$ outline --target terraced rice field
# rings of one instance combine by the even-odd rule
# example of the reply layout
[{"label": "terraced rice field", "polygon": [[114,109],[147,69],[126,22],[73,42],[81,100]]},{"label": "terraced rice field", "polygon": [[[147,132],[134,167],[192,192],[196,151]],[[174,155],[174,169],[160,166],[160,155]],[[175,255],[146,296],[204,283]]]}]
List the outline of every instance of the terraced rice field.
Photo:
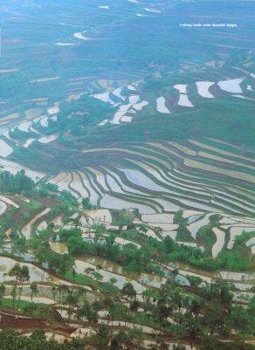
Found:
[{"label": "terraced rice field", "polygon": [[196,82],[197,87],[199,95],[205,98],[214,98],[213,94],[209,91],[210,87],[214,85],[214,83],[213,82],[205,81],[199,81],[201,82]]},{"label": "terraced rice field", "polygon": [[[221,215],[221,221],[212,228],[211,234],[214,238],[214,243],[210,248],[212,257],[216,258],[223,249],[234,249],[236,237],[240,236],[244,231],[253,233],[254,227],[253,215],[255,208],[254,185],[255,179],[254,175],[255,159],[252,153],[247,149],[215,139],[204,138],[181,141],[130,143],[124,143],[117,147],[109,144],[105,147],[83,147],[81,151],[84,157],[76,169],[59,173],[50,179],[52,183],[57,184],[60,190],[69,190],[80,202],[83,197],[88,197],[92,203],[104,209],[118,209],[124,208],[130,210],[138,209],[142,215],[143,221],[148,227],[148,235],[162,239],[168,235],[181,244],[190,244],[204,249],[197,236],[201,228],[211,225],[211,219],[215,215]],[[5,169],[15,173],[22,168],[37,181],[43,178],[45,174],[33,171],[16,163],[5,159],[2,163]],[[177,211],[182,211],[183,219],[187,220],[186,229],[190,236],[189,242],[184,242],[178,235],[179,226],[173,221],[173,217]],[[128,107],[135,110],[141,101],[139,95],[134,94],[128,98]],[[114,89],[112,95],[122,100],[126,98],[123,88]],[[187,85],[174,86],[182,95],[187,95],[189,90]],[[105,220],[110,226],[111,220],[108,210],[103,217],[99,215],[99,221]],[[201,94],[212,87],[207,84],[197,84]],[[31,123],[23,124],[22,130],[26,132],[31,128]],[[246,244],[250,251],[254,253],[254,244]],[[57,139],[52,136],[43,136],[55,143]],[[155,232],[155,228],[159,228],[162,233],[158,236]],[[29,228],[23,231],[29,235]],[[31,144],[38,141],[32,138]],[[107,159],[111,159],[110,167]],[[87,164],[82,164],[85,158]]]},{"label": "terraced rice field", "polygon": [[[18,261],[29,269],[29,280],[19,284],[21,301],[29,303],[32,297],[29,283],[38,282],[38,295],[34,296],[33,302],[52,306],[69,323],[70,319],[81,327],[74,310],[69,316],[71,305],[63,305],[61,298],[56,302],[55,288],[62,285],[86,289],[88,302],[94,302],[101,293],[105,295],[112,290],[114,296],[128,281],[133,285],[142,310],[144,299],[143,292],[152,288],[154,292],[173,276],[175,282],[183,287],[182,293],[190,293],[198,277],[202,281],[195,289],[200,293],[203,286],[216,280],[221,280],[233,283],[234,302],[246,304],[254,295],[255,276],[253,272],[255,249],[255,165],[252,110],[255,89],[254,58],[251,52],[246,53],[247,43],[252,42],[249,20],[240,18],[240,23],[233,35],[214,31],[209,38],[200,29],[184,36],[180,23],[183,9],[201,11],[201,17],[210,10],[210,16],[218,16],[215,4],[189,1],[169,3],[137,0],[88,2],[76,1],[50,26],[45,26],[49,17],[54,18],[54,7],[60,11],[58,2],[45,5],[41,0],[40,11],[43,21],[27,6],[15,2],[12,6],[21,8],[17,13],[8,11],[8,0],[3,0],[6,4],[2,5],[4,26],[14,28],[4,43],[7,55],[2,58],[0,116],[0,168],[15,174],[22,170],[36,182],[34,193],[26,196],[22,190],[11,194],[1,187],[0,210],[2,241],[2,255],[11,253],[13,257],[0,256],[0,280],[7,285],[5,300],[9,300],[16,277],[8,274]],[[141,327],[146,335],[151,335],[146,345],[157,347],[154,337],[160,333],[149,324],[132,323],[132,314],[128,322],[113,319],[107,310],[99,310],[98,324],[107,324],[113,327]],[[71,336],[85,337],[89,334],[95,335],[95,324],[89,329],[77,329]],[[20,30],[25,22],[32,27],[38,21],[42,37],[38,38],[37,32]],[[48,198],[42,196],[44,180],[58,186],[58,191],[51,185]],[[238,5],[229,11],[227,1],[220,4],[225,9],[229,18],[236,18]],[[42,48],[45,53],[43,61],[33,59],[41,56]],[[174,326],[177,319],[169,317],[168,322]],[[67,337],[57,334],[58,340],[62,343]],[[174,349],[174,343],[167,343],[169,349]],[[59,191],[70,191],[73,197]],[[191,350],[184,340],[184,347]],[[24,69],[29,61],[30,69]]]},{"label": "terraced rice field", "polygon": [[[97,165],[83,167],[74,171],[61,173],[50,180],[62,189],[70,190],[78,200],[88,197],[92,203],[102,208],[94,213],[90,211],[90,221],[111,225],[112,219],[109,209],[119,209],[124,208],[130,210],[138,209],[140,213],[142,222],[148,226],[147,235],[160,240],[168,235],[180,244],[197,247],[201,249],[205,248],[199,237],[201,229],[211,226],[210,233],[214,242],[209,248],[210,255],[216,259],[219,254],[226,249],[234,249],[236,238],[244,232],[255,232],[255,222],[252,217],[255,209],[254,192],[253,186],[254,180],[253,172],[255,160],[249,152],[235,146],[224,147],[220,141],[204,139],[200,141],[190,140],[183,142],[146,143],[134,145],[128,145],[117,148],[110,146],[106,148],[92,148],[84,149],[83,153],[92,158],[97,157]],[[189,239],[185,242],[179,235],[179,223],[174,220],[177,211],[181,211]],[[113,159],[111,166],[104,163],[104,157],[109,157]],[[247,247],[254,253],[254,247],[253,243],[247,243]],[[121,156],[121,165],[115,162],[116,156]],[[219,220],[214,223],[214,216],[219,216]],[[155,229],[161,231],[155,234]]]},{"label": "terraced rice field", "polygon": [[[60,175],[51,180],[62,189],[70,189],[78,199],[88,195],[93,203],[110,208],[109,205],[112,200],[112,208],[117,206],[113,204],[118,200],[121,207],[125,206],[124,202],[131,203],[128,207],[143,206],[156,213],[176,211],[181,208],[242,215],[252,215],[255,208],[255,203],[253,199],[253,186],[255,179],[251,172],[255,168],[253,159],[246,156],[242,149],[229,151],[220,148],[220,144],[215,141],[215,147],[207,144],[207,140],[200,142],[191,140],[184,143],[149,143],[136,146],[132,145],[121,148],[113,148],[115,147],[87,149],[83,151],[87,156],[92,157],[99,155],[98,163],[102,162],[102,165],[88,167],[84,167],[81,171],[66,173],[65,178],[58,180]],[[121,163],[126,166],[115,166],[113,161],[112,167],[105,166],[101,155],[114,158],[121,155]],[[228,184],[229,180],[233,183],[231,190]]]}]

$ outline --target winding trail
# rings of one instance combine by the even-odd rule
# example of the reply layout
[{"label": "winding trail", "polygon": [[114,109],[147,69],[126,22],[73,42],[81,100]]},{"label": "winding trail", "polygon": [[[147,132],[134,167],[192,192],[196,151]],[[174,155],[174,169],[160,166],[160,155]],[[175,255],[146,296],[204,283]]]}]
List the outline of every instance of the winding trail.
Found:
[{"label": "winding trail", "polygon": [[46,209],[42,211],[42,212],[38,214],[22,228],[22,232],[26,239],[30,238],[32,233],[32,227],[35,222],[42,217],[48,214],[51,210],[50,208],[46,208]]}]

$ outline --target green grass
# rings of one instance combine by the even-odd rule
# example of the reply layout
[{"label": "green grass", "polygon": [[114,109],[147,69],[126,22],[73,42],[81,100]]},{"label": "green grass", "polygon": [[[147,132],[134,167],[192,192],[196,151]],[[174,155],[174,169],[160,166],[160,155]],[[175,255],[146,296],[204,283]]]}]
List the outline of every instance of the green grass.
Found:
[{"label": "green grass", "polygon": [[29,301],[19,300],[21,301],[15,300],[14,304],[12,299],[3,299],[1,302],[0,307],[1,309],[13,311],[17,311],[27,316],[45,319],[45,320],[50,321],[54,321],[55,319],[54,313],[52,308],[48,305],[46,305],[42,303],[34,303]]},{"label": "green grass", "polygon": [[92,289],[96,289],[99,288],[99,282],[98,282],[87,276],[81,274],[77,274],[73,275],[72,272],[69,271],[64,274],[66,275],[62,276],[67,280],[73,283],[84,286],[88,286],[92,288]]}]

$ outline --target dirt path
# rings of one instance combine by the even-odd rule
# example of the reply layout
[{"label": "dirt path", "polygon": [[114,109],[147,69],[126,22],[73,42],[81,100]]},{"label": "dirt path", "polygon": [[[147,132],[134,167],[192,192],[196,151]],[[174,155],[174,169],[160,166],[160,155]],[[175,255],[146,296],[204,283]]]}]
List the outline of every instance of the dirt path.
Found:
[{"label": "dirt path", "polygon": [[0,311],[0,329],[8,327],[11,327],[15,329],[25,330],[25,329],[29,330],[42,329],[46,330],[49,329],[52,331],[55,331],[69,335],[74,332],[75,329],[71,327],[64,324],[59,323],[55,325],[49,327],[46,321],[42,319],[23,316],[15,313],[7,312]]},{"label": "dirt path", "polygon": [[5,204],[12,206],[18,209],[19,207],[19,205],[18,205],[8,198],[4,196],[0,196],[0,201],[4,203]]},{"label": "dirt path", "polygon": [[160,332],[148,326],[145,326],[140,324],[128,322],[120,321],[111,321],[103,319],[101,319],[97,322],[101,324],[106,324],[108,325],[117,327],[124,326],[128,328],[140,328],[142,329],[144,333],[151,334],[160,334]]},{"label": "dirt path", "polygon": [[38,214],[22,228],[22,232],[23,234],[27,239],[30,238],[30,237],[32,233],[32,227],[35,222],[40,218],[48,214],[51,210],[50,208],[46,208],[46,209],[42,211],[42,212]]}]

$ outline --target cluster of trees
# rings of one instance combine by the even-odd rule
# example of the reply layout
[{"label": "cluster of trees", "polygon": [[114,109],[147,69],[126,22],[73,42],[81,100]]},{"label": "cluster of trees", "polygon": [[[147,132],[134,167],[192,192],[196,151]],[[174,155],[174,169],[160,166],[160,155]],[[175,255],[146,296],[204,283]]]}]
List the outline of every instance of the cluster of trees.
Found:
[{"label": "cluster of trees", "polygon": [[[11,269],[9,272],[9,276],[15,278],[15,283],[11,291],[11,294],[13,302],[13,307],[14,309],[15,301],[17,301],[17,305],[19,306],[20,300],[22,293],[23,287],[23,283],[29,281],[30,277],[29,270],[27,266],[25,265],[21,266],[20,264],[16,263]],[[2,291],[4,294],[4,286],[2,283]]]},{"label": "cluster of trees", "polygon": [[78,205],[77,201],[73,195],[68,191],[62,191],[58,194],[58,186],[49,182],[41,180],[37,183],[31,178],[27,176],[24,170],[20,170],[14,175],[7,171],[0,169],[0,193],[13,194],[21,194],[29,196],[34,198],[47,197],[47,196],[60,199],[60,208],[66,212],[66,207],[77,207]]},{"label": "cluster of trees", "polygon": [[112,210],[113,225],[116,225],[121,227],[127,225],[127,226],[132,224],[134,217],[135,216],[131,214],[130,211],[123,209],[121,210]]},{"label": "cluster of trees", "polygon": [[35,187],[35,183],[34,182],[31,178],[27,177],[24,170],[20,170],[16,175],[14,175],[7,171],[0,171],[0,192],[5,193],[18,194],[23,193],[29,195],[33,193]]},{"label": "cluster of trees", "polygon": [[[120,297],[116,296],[108,297],[103,300],[109,311],[109,320],[121,319],[125,322],[131,322],[145,324],[161,331],[165,339],[172,337],[177,338],[181,344],[183,338],[190,343],[191,347],[196,345],[199,349],[199,344],[211,344],[211,349],[218,349],[217,347],[220,343],[217,339],[231,339],[235,333],[240,338],[250,336],[254,336],[255,318],[255,298],[246,309],[237,304],[233,303],[233,296],[226,283],[220,281],[215,283],[206,285],[201,291],[194,294],[188,292],[183,288],[174,284],[173,280],[170,279],[160,290],[147,290],[142,294],[143,301],[137,299],[136,292],[132,284],[128,283],[122,288]],[[235,345],[231,343],[232,347],[228,344],[219,346],[219,349],[251,349],[247,346],[238,341]],[[201,349],[207,349],[203,345]]]},{"label": "cluster of trees", "polygon": [[70,254],[76,256],[80,256],[88,254],[105,258],[118,263],[127,271],[131,271],[139,273],[142,272],[146,272],[151,273],[155,272],[160,273],[160,269],[152,262],[150,253],[148,255],[145,248],[141,249],[131,243],[123,246],[115,244],[115,235],[111,234],[105,237],[99,234],[96,237],[94,241],[87,240],[87,241],[82,238],[79,230],[72,230],[68,233],[64,230],[60,232],[60,238],[66,241]]},{"label": "cluster of trees", "polygon": [[35,257],[38,263],[43,267],[51,270],[58,274],[63,275],[68,271],[72,269],[74,265],[74,259],[68,254],[63,254],[65,255],[58,254],[49,249],[49,248],[48,244],[42,244],[40,247],[38,240],[33,240],[33,247],[35,255]]},{"label": "cluster of trees", "polygon": [[95,209],[98,207],[94,205],[90,202],[89,198],[85,197],[83,198],[82,199],[82,205],[83,209],[90,210]]},{"label": "cluster of trees", "polygon": [[[115,234],[108,232],[102,227],[97,226],[96,229],[97,231],[94,239],[85,241],[81,236],[80,230],[74,229],[60,231],[60,239],[67,244],[70,254],[76,256],[81,256],[86,254],[98,256],[114,261],[122,265],[126,271],[156,273],[162,276],[162,272],[159,266],[163,263],[167,263],[178,260],[199,267],[205,266],[211,270],[215,269],[214,262],[212,259],[208,259],[200,249],[195,249],[190,247],[180,246],[174,242],[168,235],[162,242],[152,238],[145,238],[141,248],[140,248],[133,244],[129,244],[122,246],[115,244]],[[141,234],[135,230],[128,231],[129,238],[138,234],[141,238]],[[119,233],[125,238],[125,234],[124,231]]]},{"label": "cluster of trees", "polygon": [[[244,258],[244,261],[239,264],[239,269],[235,262],[237,259],[236,254],[230,252],[222,253],[217,260],[213,259],[205,252],[200,249],[186,246],[181,246],[177,244],[168,236],[161,242],[153,238],[142,237],[142,231],[134,229],[127,231],[121,231],[117,234],[125,238],[130,239],[134,238],[135,242],[138,236],[142,244],[141,249],[132,243],[122,246],[115,243],[116,234],[107,231],[103,226],[95,225],[96,233],[95,239],[85,240],[81,237],[81,233],[80,229],[60,230],[60,239],[67,244],[70,254],[74,256],[90,255],[99,256],[113,261],[122,265],[126,271],[131,271],[139,273],[143,272],[156,273],[162,276],[162,272],[159,266],[162,264],[166,264],[171,262],[178,261],[188,264],[192,266],[213,271],[225,268],[234,267],[241,272],[247,265],[246,260],[250,262],[249,257]],[[128,223],[128,216],[126,221]]]},{"label": "cluster of trees", "polygon": [[[132,350],[134,349],[139,350],[144,349],[142,343],[144,339],[144,335],[140,330],[136,329],[125,330],[121,329],[113,335],[109,327],[105,325],[101,325],[98,329],[97,335],[95,336],[87,342],[79,339],[73,339],[62,344],[57,343],[55,340],[46,340],[45,333],[41,330],[34,331],[30,337],[25,337],[21,335],[16,331],[12,329],[3,329],[0,335],[0,350],[15,350],[13,349],[39,350],[43,349],[48,350],[118,350],[123,349]],[[198,347],[201,350],[253,350],[254,346],[237,342],[223,343],[211,338],[204,346]],[[162,339],[158,339],[158,345],[149,347],[152,350],[167,350],[168,348]],[[173,350],[185,350],[185,347],[180,344],[175,346]]]},{"label": "cluster of trees", "polygon": [[21,335],[16,331],[12,329],[3,329],[0,333],[0,350],[13,350],[17,349],[22,350],[20,349],[33,350],[42,350],[40,349],[49,350],[84,350],[84,343],[76,339],[64,344],[60,344],[53,340],[47,341],[44,332],[39,330],[34,332],[30,337],[25,337]]},{"label": "cluster of trees", "polygon": [[64,274],[74,266],[74,262],[73,258],[69,255],[67,254],[63,255],[57,254],[47,249],[41,249],[36,253],[36,257],[39,263],[43,266],[51,270],[52,270],[56,273],[62,275]]},{"label": "cluster of trees", "polygon": [[41,182],[37,185],[31,178],[27,176],[24,170],[20,170],[14,175],[7,171],[0,170],[0,193],[18,194],[22,194],[33,197],[34,196],[47,196],[50,192],[57,191],[57,186],[53,184],[45,182]]},{"label": "cluster of trees", "polygon": [[[153,238],[145,238],[143,241],[143,248],[147,249],[147,254],[151,254],[151,259],[157,260],[161,263],[165,263],[177,261],[199,268],[211,271],[215,271],[223,269],[234,271],[248,271],[253,268],[254,260],[250,253],[250,251],[244,242],[248,239],[246,234],[244,234],[243,238],[236,241],[234,249],[230,250],[225,249],[218,255],[217,259],[213,259],[211,255],[211,249],[209,253],[208,250],[203,251],[199,248],[184,246],[179,245],[168,236],[161,242]],[[141,234],[137,235],[134,230],[120,232],[124,238],[126,238],[134,236],[135,241],[139,238],[141,239]],[[141,227],[146,231],[146,228],[141,226],[138,232],[142,233]],[[250,233],[250,237],[253,237],[254,233]],[[212,232],[207,232],[209,236]]]}]

